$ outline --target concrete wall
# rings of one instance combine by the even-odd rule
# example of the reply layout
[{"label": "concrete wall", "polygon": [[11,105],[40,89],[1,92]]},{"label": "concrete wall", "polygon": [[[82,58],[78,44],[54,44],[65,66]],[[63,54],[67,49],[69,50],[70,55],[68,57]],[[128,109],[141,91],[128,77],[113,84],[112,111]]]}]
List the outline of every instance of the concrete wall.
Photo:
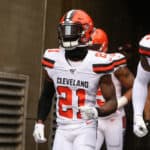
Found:
[{"label": "concrete wall", "polygon": [[[29,150],[40,149],[40,146],[34,143],[32,136],[33,129],[35,121],[38,99],[40,92],[42,79],[41,62],[41,57],[45,48],[50,47],[57,47],[56,25],[60,16],[61,5],[61,1],[57,0],[53,1],[41,0],[12,0],[6,0],[1,3],[0,8],[0,36],[1,34],[0,41],[0,64],[1,72],[6,72],[11,73],[28,75],[30,79],[29,86],[27,107],[26,114],[27,112],[26,119],[27,124],[26,127],[26,135],[25,139],[26,143],[26,149]],[[44,144],[41,149],[48,149],[48,145]]]}]

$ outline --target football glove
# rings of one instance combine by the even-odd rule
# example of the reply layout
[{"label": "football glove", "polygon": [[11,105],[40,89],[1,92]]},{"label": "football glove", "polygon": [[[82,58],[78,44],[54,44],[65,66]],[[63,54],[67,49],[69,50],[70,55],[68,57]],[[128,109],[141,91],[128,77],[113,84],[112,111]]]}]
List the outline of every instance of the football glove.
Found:
[{"label": "football glove", "polygon": [[98,112],[96,108],[91,106],[83,106],[79,107],[79,109],[81,114],[81,118],[87,120],[93,119],[97,119],[98,117]]},{"label": "football glove", "polygon": [[118,109],[123,107],[128,103],[128,99],[124,96],[121,97],[117,100],[118,104],[117,109],[118,107]]},{"label": "football glove", "polygon": [[36,123],[34,127],[33,136],[36,143],[45,143],[47,140],[44,135],[44,131],[45,125],[41,123]]},{"label": "football glove", "polygon": [[146,126],[142,116],[138,115],[137,114],[134,118],[134,124],[133,131],[134,129],[134,134],[139,137],[143,137],[147,135],[148,131],[147,127]]}]

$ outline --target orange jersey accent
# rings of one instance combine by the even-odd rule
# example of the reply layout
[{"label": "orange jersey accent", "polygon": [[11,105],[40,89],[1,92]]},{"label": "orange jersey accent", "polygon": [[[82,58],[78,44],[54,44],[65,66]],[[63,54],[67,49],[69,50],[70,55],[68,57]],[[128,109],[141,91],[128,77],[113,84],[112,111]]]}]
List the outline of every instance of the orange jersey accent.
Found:
[{"label": "orange jersey accent", "polygon": [[105,101],[102,95],[102,93],[100,89],[97,90],[96,99],[97,105],[101,107],[102,106],[104,105]]},{"label": "orange jersey accent", "polygon": [[148,50],[140,48],[139,51],[139,53],[143,55],[148,56],[150,57],[150,50]]},{"label": "orange jersey accent", "polygon": [[42,61],[42,65],[45,66],[50,67],[48,68],[53,68],[54,66],[54,64],[55,62],[49,59],[43,58]]}]

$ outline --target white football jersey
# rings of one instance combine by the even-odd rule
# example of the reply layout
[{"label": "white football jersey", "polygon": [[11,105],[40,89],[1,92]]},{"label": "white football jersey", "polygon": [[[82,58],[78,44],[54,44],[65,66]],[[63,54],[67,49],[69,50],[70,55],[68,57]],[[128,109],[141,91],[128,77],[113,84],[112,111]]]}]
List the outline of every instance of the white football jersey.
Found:
[{"label": "white football jersey", "polygon": [[113,71],[114,66],[112,60],[108,56],[106,53],[105,55],[98,52],[92,51],[88,51],[88,54],[80,64],[76,66],[76,65],[71,66],[69,62],[69,61],[66,60],[65,55],[65,51],[62,49],[47,49],[44,54],[42,61],[42,64],[47,72],[49,77],[53,80],[55,86],[57,99],[56,107],[57,118],[57,122],[60,123],[74,123],[83,122],[83,121],[79,112],[79,106],[87,105],[94,106],[95,106],[96,102],[96,92],[98,87],[99,81],[102,75],[110,73]]},{"label": "white football jersey", "polygon": [[110,58],[111,56],[114,63],[115,70],[116,70],[121,67],[123,67],[127,65],[127,63],[126,65],[127,61],[124,55],[120,53],[110,53],[109,56],[110,54]]},{"label": "white football jersey", "polygon": [[[111,53],[109,54],[112,59],[113,60],[115,69],[114,69],[115,71],[119,69],[120,67],[124,67],[128,64],[126,64],[126,59],[124,55],[120,53]],[[122,86],[120,82],[116,77],[113,72],[112,75],[112,80],[114,84],[116,92],[117,99],[118,97],[119,99],[122,95]],[[97,98],[97,105],[100,106],[104,105],[105,101],[104,97],[103,97],[101,92],[100,89],[99,89],[97,93],[96,100]],[[125,112],[124,113],[124,108],[121,108],[114,113],[106,117],[99,117],[101,118],[105,118],[117,116],[119,115],[124,116]]]}]

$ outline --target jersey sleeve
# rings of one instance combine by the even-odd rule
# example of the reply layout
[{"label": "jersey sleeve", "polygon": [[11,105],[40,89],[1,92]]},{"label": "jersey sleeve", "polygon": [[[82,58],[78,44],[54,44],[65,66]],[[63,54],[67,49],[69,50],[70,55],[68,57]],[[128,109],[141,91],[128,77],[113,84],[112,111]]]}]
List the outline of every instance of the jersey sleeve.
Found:
[{"label": "jersey sleeve", "polygon": [[100,74],[98,73],[108,74],[113,72],[114,70],[114,66],[113,61],[109,56],[109,55],[105,53],[99,52],[100,53],[96,53],[96,60],[93,65],[93,70],[94,72]]},{"label": "jersey sleeve", "polygon": [[113,53],[109,55],[112,57],[112,58],[114,66],[114,70],[116,70],[120,68],[120,67],[124,67],[127,66],[127,62],[126,58],[123,54],[119,53]]},{"label": "jersey sleeve", "polygon": [[53,97],[54,97],[55,90],[54,85],[52,81],[49,81],[46,79],[45,78],[42,91],[40,97],[38,105],[38,109],[37,120],[44,120],[42,121],[46,120],[47,117],[51,109]]},{"label": "jersey sleeve", "polygon": [[42,62],[41,60],[42,65],[45,69],[48,68],[54,68],[54,65],[56,61],[55,58],[56,60],[55,56],[56,52],[59,52],[59,49],[47,49],[44,54],[42,58]]},{"label": "jersey sleeve", "polygon": [[142,55],[150,57],[150,34],[146,35],[140,40],[139,45],[139,53]]},{"label": "jersey sleeve", "polygon": [[133,102],[134,114],[137,115],[142,115],[143,113],[144,107],[146,100],[148,90],[147,89],[150,77],[150,73],[144,70],[140,62],[139,62],[137,70],[137,74],[135,79],[134,82],[133,87],[132,98]]}]

